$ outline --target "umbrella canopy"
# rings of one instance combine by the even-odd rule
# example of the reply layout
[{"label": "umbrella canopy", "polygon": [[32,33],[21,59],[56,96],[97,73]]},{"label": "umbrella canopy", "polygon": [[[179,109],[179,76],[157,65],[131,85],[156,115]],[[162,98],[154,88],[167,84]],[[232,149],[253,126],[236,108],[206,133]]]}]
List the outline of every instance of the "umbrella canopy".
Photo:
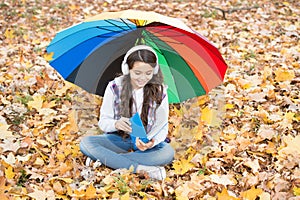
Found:
[{"label": "umbrella canopy", "polygon": [[126,52],[135,45],[140,44],[144,44],[152,47],[157,52],[160,67],[164,76],[165,82],[168,86],[169,103],[178,103],[194,97],[203,95],[222,83],[227,67],[225,62],[217,48],[213,45],[205,38],[178,19],[165,16],[154,12],[150,12],[133,10],[126,10],[118,12],[106,12],[87,19],[85,21],[58,32],[47,48],[48,53],[54,52],[50,65],[60,73],[64,79],[73,83],[92,93],[102,95],[109,81],[115,78],[116,74],[121,73],[121,63]]}]

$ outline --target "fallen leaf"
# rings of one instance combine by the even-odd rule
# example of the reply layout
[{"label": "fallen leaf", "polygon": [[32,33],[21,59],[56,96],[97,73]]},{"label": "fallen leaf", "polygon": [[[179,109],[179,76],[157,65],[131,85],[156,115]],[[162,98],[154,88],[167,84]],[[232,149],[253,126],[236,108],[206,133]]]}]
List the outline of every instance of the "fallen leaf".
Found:
[{"label": "fallen leaf", "polygon": [[4,144],[0,144],[1,149],[2,147],[2,152],[12,151],[12,152],[16,153],[21,146],[19,141],[15,141],[14,138],[8,138],[2,142],[4,142]]},{"label": "fallen leaf", "polygon": [[190,160],[189,160],[182,158],[178,160],[175,160],[173,163],[174,172],[177,174],[183,175],[184,174],[190,170],[194,167],[194,164],[191,163]]},{"label": "fallen leaf", "polygon": [[46,53],[44,54],[44,58],[46,61],[50,61],[53,60],[54,52],[49,52],[51,53]]},{"label": "fallen leaf", "polygon": [[7,179],[13,179],[15,175],[14,170],[13,172],[13,167],[9,165],[5,170],[5,175]]},{"label": "fallen leaf", "polygon": [[252,169],[253,174],[254,174],[258,173],[260,168],[261,168],[259,163],[258,160],[258,159],[253,160],[249,159],[245,162],[244,161],[244,165]]},{"label": "fallen leaf", "polygon": [[36,95],[32,97],[33,99],[34,100],[30,100],[27,105],[28,105],[29,109],[35,108],[33,109],[40,110],[42,108],[44,99],[43,96],[39,95]]},{"label": "fallen leaf", "polygon": [[246,200],[256,200],[257,197],[263,193],[263,190],[259,188],[257,189],[253,186],[252,185],[251,189],[247,190],[248,191],[241,192],[241,196]]},{"label": "fallen leaf", "polygon": [[214,127],[218,127],[222,124],[222,120],[218,117],[219,112],[217,110],[208,108],[209,107],[205,107],[205,108],[201,110],[201,121],[203,121],[208,125]]},{"label": "fallen leaf", "polygon": [[229,195],[229,194],[226,188],[223,188],[222,192],[220,193],[221,192],[217,192],[217,196],[219,200],[239,200],[239,198]]},{"label": "fallen leaf", "polygon": [[97,197],[96,188],[92,185],[94,184],[91,184],[87,187],[85,197],[89,199]]},{"label": "fallen leaf", "polygon": [[130,200],[130,197],[129,192],[127,192],[119,198],[121,199],[119,200]]},{"label": "fallen leaf", "polygon": [[8,39],[13,39],[15,36],[15,31],[13,29],[9,29],[9,28],[5,30],[4,36]]},{"label": "fallen leaf", "polygon": [[283,141],[287,145],[280,150],[279,150],[278,154],[283,157],[285,157],[285,155],[292,154],[294,154],[299,155],[300,153],[300,135],[295,136],[297,137],[293,137],[290,135],[283,137]]},{"label": "fallen leaf", "polygon": [[0,137],[0,139],[5,139],[9,138],[14,137],[13,132],[8,130],[10,126],[10,125],[5,124],[1,123],[0,124],[0,134],[1,132]]},{"label": "fallen leaf", "polygon": [[236,184],[236,180],[230,175],[221,175],[213,174],[209,176],[211,181],[215,183],[220,184],[225,186],[230,185],[234,185]]},{"label": "fallen leaf", "polygon": [[0,179],[0,199],[3,200],[8,200],[7,193],[6,191],[11,187],[7,186],[6,185],[6,181],[5,177],[1,176]]},{"label": "fallen leaf", "polygon": [[282,69],[283,68],[278,68],[275,72],[276,77],[275,78],[275,79],[277,82],[290,81],[295,77],[295,75],[294,71],[290,70]]},{"label": "fallen leaf", "polygon": [[34,187],[34,192],[28,194],[28,196],[37,200],[55,200],[55,195],[53,190],[46,191],[41,189],[35,188]]},{"label": "fallen leaf", "polygon": [[300,188],[298,187],[294,187],[293,190],[295,196],[300,196]]}]

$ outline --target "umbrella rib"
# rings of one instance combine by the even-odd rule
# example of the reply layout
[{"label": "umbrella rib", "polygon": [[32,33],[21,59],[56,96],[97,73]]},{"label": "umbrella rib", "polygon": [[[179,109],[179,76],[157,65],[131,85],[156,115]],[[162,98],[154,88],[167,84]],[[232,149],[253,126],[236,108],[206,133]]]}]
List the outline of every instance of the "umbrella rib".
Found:
[{"label": "umbrella rib", "polygon": [[[145,32],[148,36],[149,38],[153,40],[153,39],[158,38],[170,38],[167,36],[154,36],[150,35],[146,32]],[[183,44],[185,43],[179,42],[168,41],[168,43],[175,44]]]},{"label": "umbrella rib", "polygon": [[[178,28],[167,25],[164,25],[167,26],[166,29],[158,29],[158,31],[154,31],[155,26],[153,26],[152,25],[153,29],[151,29],[151,26],[147,26],[145,27],[147,27],[154,32],[156,33],[160,33],[168,31],[170,29],[176,30]],[[185,34],[181,33],[177,35],[172,35],[172,37],[181,36],[185,36]]]},{"label": "umbrella rib", "polygon": [[[111,25],[115,25],[114,26],[119,28],[124,31],[129,29],[126,29],[125,29],[118,25],[112,22],[114,21],[119,22],[116,20],[110,19],[112,20],[104,20],[107,22],[111,24]],[[124,19],[120,18],[121,21],[130,29],[132,30],[134,29],[127,24],[129,23],[126,23]]]},{"label": "umbrella rib", "polygon": [[[123,27],[116,24],[112,22],[113,20],[104,20],[105,21],[110,24],[114,26],[115,27],[119,28],[121,30],[115,30],[107,28],[104,28],[104,26],[97,26],[97,28],[101,30],[105,30],[116,33],[119,33],[123,31],[127,31],[128,29],[123,28]],[[128,26],[128,25],[125,21],[121,19],[124,24],[131,30],[133,30],[132,27]],[[116,20],[114,20],[114,21],[118,21]],[[110,35],[109,37],[111,37]]]}]

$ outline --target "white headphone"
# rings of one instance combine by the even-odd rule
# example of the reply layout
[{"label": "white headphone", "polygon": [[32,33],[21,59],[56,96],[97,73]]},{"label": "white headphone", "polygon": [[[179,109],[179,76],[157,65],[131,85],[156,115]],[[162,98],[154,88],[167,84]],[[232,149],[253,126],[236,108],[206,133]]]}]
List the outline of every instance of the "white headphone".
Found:
[{"label": "white headphone", "polygon": [[129,55],[130,55],[134,52],[140,50],[148,50],[155,54],[156,60],[156,65],[154,69],[153,74],[157,74],[159,70],[158,59],[158,57],[155,51],[150,47],[146,45],[138,45],[136,46],[135,46],[128,50],[128,52],[126,53],[121,65],[121,69],[123,74],[126,75],[130,74],[129,73],[129,67],[127,63],[127,59]]}]

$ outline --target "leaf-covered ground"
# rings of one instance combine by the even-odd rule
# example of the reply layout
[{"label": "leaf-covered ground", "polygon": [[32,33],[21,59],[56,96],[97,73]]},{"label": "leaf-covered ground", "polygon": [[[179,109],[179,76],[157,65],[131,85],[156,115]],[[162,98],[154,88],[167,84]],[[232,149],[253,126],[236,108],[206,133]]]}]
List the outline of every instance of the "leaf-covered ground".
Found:
[{"label": "leaf-covered ground", "polygon": [[[174,1],[154,0],[141,1],[107,0],[68,1],[64,0],[43,1],[29,0],[3,0],[0,4],[0,133],[0,199],[123,199],[209,199],[278,200],[287,199],[291,200],[300,199],[300,102],[299,98],[300,80],[300,1],[261,0],[253,1],[236,0],[224,1],[192,1],[178,0]],[[193,99],[180,105],[173,105],[170,109],[170,131],[171,143],[176,150],[175,161],[167,167],[168,178],[163,181],[155,181],[131,173],[125,170],[112,170],[96,162],[90,167],[84,165],[85,158],[79,150],[78,143],[83,135],[100,134],[97,125],[101,98],[87,93],[79,88],[64,81],[48,64],[45,49],[57,31],[79,22],[87,17],[106,11],[130,9],[151,10],[170,16],[179,18],[208,38],[219,48],[229,67],[223,84],[206,96]]]}]

